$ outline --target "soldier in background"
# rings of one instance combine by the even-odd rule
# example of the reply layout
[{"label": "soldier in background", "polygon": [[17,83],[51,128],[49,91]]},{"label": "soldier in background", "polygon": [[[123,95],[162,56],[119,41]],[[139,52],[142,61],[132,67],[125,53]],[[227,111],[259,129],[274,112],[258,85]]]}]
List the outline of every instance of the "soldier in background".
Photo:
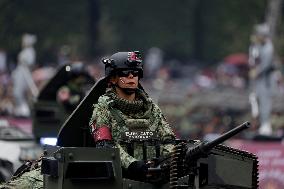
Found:
[{"label": "soldier in background", "polygon": [[36,53],[33,46],[35,44],[36,40],[36,36],[29,34],[24,34],[22,38],[22,49],[18,56],[18,64],[16,68],[12,73],[12,77],[14,86],[13,90],[13,94],[15,101],[15,106],[14,115],[16,116],[25,117],[29,117],[30,115],[30,111],[27,98],[26,94],[29,88],[33,96],[35,96],[38,94],[38,90],[34,82],[31,74],[31,70],[35,63],[36,57]]},{"label": "soldier in background", "polygon": [[7,72],[7,56],[5,50],[0,48],[0,75],[1,75]]},{"label": "soldier in background", "polygon": [[67,83],[59,88],[57,92],[57,96],[56,98],[57,102],[61,104],[64,108],[67,113],[70,114],[72,113],[80,102],[84,97],[91,86],[89,86],[95,83],[95,81],[93,77],[85,70],[85,66],[84,66],[83,62],[77,61],[78,62],[74,62],[71,64],[72,68],[70,72],[69,70],[67,77],[66,75]]},{"label": "soldier in background", "polygon": [[[91,133],[96,144],[96,147],[103,148],[110,148],[114,147],[119,148],[124,176],[136,180],[145,180],[148,168],[152,162],[146,161],[170,152],[173,146],[171,142],[176,138],[168,123],[165,119],[160,109],[147,94],[140,85],[139,81],[143,76],[143,72],[141,54],[137,51],[134,52],[120,52],[113,54],[110,58],[102,60],[105,64],[105,74],[107,78],[109,86],[105,94],[98,99],[98,103],[94,105],[93,115],[90,122]],[[158,150],[156,146],[146,146],[140,138],[145,138],[150,139],[160,139],[161,145]]]},{"label": "soldier in background", "polygon": [[162,66],[163,62],[163,58],[164,54],[162,50],[156,47],[153,47],[148,50],[148,51],[145,58],[145,75],[149,78],[156,78],[159,70]]},{"label": "soldier in background", "polygon": [[268,25],[264,24],[260,24],[255,27],[255,33],[252,35],[251,40],[252,42],[249,51],[250,56],[249,58],[250,70],[249,75],[251,82],[252,87],[252,91],[250,95],[250,100],[252,108],[252,116],[259,121],[260,125],[259,130],[259,134],[269,135],[272,134],[272,129],[270,119],[272,105],[272,101],[271,97],[272,93],[272,79],[271,74],[274,68],[273,64],[274,52],[274,48],[271,39],[269,35],[270,34]]}]

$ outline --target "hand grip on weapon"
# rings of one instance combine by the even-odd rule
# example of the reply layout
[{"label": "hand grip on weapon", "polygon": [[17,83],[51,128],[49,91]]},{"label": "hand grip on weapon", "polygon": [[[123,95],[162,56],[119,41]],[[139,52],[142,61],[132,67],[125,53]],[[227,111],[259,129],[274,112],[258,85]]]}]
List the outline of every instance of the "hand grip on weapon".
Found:
[{"label": "hand grip on weapon", "polygon": [[148,160],[146,164],[148,165],[148,168],[146,177],[149,178],[150,178],[155,175],[160,173],[161,169],[160,165],[158,164],[157,163],[156,159],[151,159],[153,160]]},{"label": "hand grip on weapon", "polygon": [[159,166],[156,166],[154,161],[150,161],[150,160],[146,162],[144,161],[135,161],[130,164],[127,170],[128,170],[128,174],[132,177],[136,179],[148,179],[152,177],[158,173],[161,169]]},{"label": "hand grip on weapon", "polygon": [[145,179],[148,172],[148,170],[149,166],[143,161],[136,161],[132,162],[128,167],[127,170],[129,177],[133,178],[131,179],[139,180],[143,180]]}]

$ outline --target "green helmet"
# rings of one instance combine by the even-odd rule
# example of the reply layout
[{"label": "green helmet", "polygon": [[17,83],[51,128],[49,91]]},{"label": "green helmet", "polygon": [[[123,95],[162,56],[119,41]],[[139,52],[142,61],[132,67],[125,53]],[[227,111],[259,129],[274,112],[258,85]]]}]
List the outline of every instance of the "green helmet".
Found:
[{"label": "green helmet", "polygon": [[101,61],[105,64],[105,76],[107,77],[115,74],[117,70],[123,69],[121,70],[130,69],[138,70],[139,72],[139,78],[142,78],[143,76],[143,68],[142,64],[141,53],[138,51],[134,51],[132,52],[118,52],[114,54],[109,58],[105,58]]}]

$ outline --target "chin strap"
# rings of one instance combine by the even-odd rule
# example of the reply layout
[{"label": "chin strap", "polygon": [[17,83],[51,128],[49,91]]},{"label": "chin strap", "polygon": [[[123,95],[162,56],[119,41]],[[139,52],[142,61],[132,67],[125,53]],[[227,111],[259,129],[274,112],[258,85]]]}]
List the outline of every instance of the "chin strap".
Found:
[{"label": "chin strap", "polygon": [[126,94],[130,95],[136,92],[137,89],[135,88],[136,89],[130,88],[121,88]]},{"label": "chin strap", "polygon": [[129,95],[130,95],[136,92],[137,90],[137,88],[124,88],[120,87],[117,83],[115,84],[111,84],[115,87],[118,87],[119,88],[124,92]]}]

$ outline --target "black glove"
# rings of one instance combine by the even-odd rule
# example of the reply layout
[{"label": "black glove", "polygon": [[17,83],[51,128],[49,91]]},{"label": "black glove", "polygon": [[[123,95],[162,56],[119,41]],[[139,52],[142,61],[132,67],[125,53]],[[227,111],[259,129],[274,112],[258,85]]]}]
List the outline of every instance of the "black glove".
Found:
[{"label": "black glove", "polygon": [[131,179],[143,181],[146,179],[146,175],[148,171],[148,165],[143,161],[135,161],[133,162],[129,165],[127,170],[128,174],[128,177]]}]

